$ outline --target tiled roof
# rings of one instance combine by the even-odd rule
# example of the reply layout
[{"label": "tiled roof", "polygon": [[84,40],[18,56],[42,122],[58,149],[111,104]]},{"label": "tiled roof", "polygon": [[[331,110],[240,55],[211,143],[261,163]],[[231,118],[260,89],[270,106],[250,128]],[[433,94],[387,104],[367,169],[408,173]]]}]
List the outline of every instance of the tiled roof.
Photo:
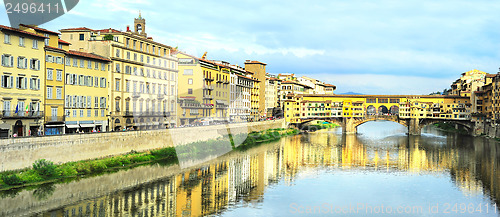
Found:
[{"label": "tiled roof", "polygon": [[19,29],[6,26],[2,25],[0,25],[0,31],[1,29],[17,32],[23,34],[24,34],[36,37],[43,38],[47,38],[44,36],[32,33],[25,31]]},{"label": "tiled roof", "polygon": [[45,46],[45,48],[56,50],[64,52],[67,52],[65,50],[58,48],[49,46]]},{"label": "tiled roof", "polygon": [[254,61],[248,60],[244,63],[247,64],[259,64],[268,65],[266,64],[258,61]]},{"label": "tiled roof", "polygon": [[84,27],[79,27],[77,28],[72,28],[62,29],[59,31],[94,31],[94,30]]},{"label": "tiled roof", "polygon": [[120,33],[122,32],[115,29],[109,28],[110,29],[95,30],[96,31],[104,33]]},{"label": "tiled roof", "polygon": [[58,42],[62,44],[66,44],[70,45],[71,43],[65,41],[60,39],[58,39]]},{"label": "tiled roof", "polygon": [[34,29],[35,30],[43,32],[52,34],[59,35],[59,33],[57,32],[51,31],[46,29],[31,25],[21,24],[19,25],[21,26]]},{"label": "tiled roof", "polygon": [[109,59],[95,54],[82,52],[71,50],[67,52],[70,55],[80,56],[83,57],[95,59],[106,61],[112,61]]}]

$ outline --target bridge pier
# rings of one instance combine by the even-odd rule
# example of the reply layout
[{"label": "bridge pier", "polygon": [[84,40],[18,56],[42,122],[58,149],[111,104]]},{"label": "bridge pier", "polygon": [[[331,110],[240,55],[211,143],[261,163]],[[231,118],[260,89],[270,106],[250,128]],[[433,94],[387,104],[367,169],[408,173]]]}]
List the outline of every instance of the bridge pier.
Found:
[{"label": "bridge pier", "polygon": [[408,134],[411,135],[421,135],[421,129],[419,121],[419,118],[412,118],[409,120],[408,129]]},{"label": "bridge pier", "polygon": [[348,134],[355,134],[357,132],[357,128],[354,122],[354,119],[352,118],[345,118],[343,121],[343,126],[342,124],[343,129],[343,133]]}]

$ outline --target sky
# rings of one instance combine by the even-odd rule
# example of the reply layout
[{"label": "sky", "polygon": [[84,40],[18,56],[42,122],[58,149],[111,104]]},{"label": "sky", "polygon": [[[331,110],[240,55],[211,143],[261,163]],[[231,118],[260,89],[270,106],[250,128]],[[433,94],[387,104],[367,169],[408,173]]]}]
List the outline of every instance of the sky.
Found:
[{"label": "sky", "polygon": [[[256,60],[267,63],[267,72],[272,74],[293,73],[297,76],[309,76],[336,85],[336,93],[353,92],[368,94],[427,94],[447,88],[465,71],[476,69],[490,73],[497,73],[500,65],[500,4],[493,1],[431,0],[318,0],[314,1],[296,0],[291,1],[277,0],[217,0],[84,0],[66,14],[40,27],[52,30],[76,27],[85,27],[96,29],[113,28],[125,31],[127,25],[133,26],[133,19],[141,12],[146,21],[146,32],[157,41],[200,57],[207,51],[207,59],[228,61],[233,64],[243,65],[245,60]],[[10,25],[4,6],[0,7],[1,24]]]}]

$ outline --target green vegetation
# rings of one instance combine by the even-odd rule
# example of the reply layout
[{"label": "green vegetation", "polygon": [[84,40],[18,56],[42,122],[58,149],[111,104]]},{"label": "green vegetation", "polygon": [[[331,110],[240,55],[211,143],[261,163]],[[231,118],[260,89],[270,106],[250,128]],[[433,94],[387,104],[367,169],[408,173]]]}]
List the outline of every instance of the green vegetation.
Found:
[{"label": "green vegetation", "polygon": [[303,130],[311,131],[312,132],[323,129],[328,129],[337,127],[340,126],[334,123],[322,123],[320,124],[310,125],[308,126],[304,129]]},{"label": "green vegetation", "polygon": [[[181,146],[164,148],[140,153],[135,151],[132,151],[124,155],[99,159],[70,162],[58,165],[48,160],[42,159],[35,161],[32,168],[15,171],[11,171],[0,173],[0,190],[12,189],[43,184],[49,184],[58,181],[101,174],[107,172],[112,172],[124,168],[129,168],[148,163],[163,163],[167,164],[178,163],[178,157],[189,158],[199,158],[211,155],[226,153],[232,150],[243,150],[258,144],[276,140],[289,135],[295,135],[300,132],[295,129],[280,129],[271,129],[260,132],[254,132],[247,134],[229,135],[219,139],[200,142],[196,142]],[[40,197],[44,197],[49,190],[40,192]]]},{"label": "green vegetation", "polygon": [[103,39],[104,40],[113,40],[114,36],[110,34],[108,34],[104,36]]},{"label": "green vegetation", "polygon": [[440,123],[435,123],[434,126],[441,130],[446,132],[457,133],[461,134],[466,135],[468,134],[467,130],[461,128],[457,129],[456,129],[454,124],[450,123],[442,122]]}]

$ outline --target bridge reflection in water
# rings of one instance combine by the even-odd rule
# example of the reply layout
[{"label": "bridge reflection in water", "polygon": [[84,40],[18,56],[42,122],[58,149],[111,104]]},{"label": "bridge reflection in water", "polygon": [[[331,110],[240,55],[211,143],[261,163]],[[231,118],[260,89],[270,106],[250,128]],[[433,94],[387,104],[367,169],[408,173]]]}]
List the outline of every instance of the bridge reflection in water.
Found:
[{"label": "bridge reflection in water", "polygon": [[43,216],[197,216],[219,214],[238,205],[261,202],[268,185],[291,185],[296,181],[301,171],[325,167],[343,171],[360,170],[383,172],[399,172],[421,174],[448,174],[465,195],[485,194],[493,201],[500,204],[500,151],[495,143],[484,139],[453,135],[432,138],[420,137],[395,136],[372,140],[363,136],[345,135],[325,131],[307,135],[285,138],[273,144],[265,145],[243,152],[233,152],[221,158],[195,168],[183,170],[176,166],[167,167],[155,165],[131,169],[131,170],[53,186],[46,190],[23,191],[0,199],[0,216],[38,215]]}]

